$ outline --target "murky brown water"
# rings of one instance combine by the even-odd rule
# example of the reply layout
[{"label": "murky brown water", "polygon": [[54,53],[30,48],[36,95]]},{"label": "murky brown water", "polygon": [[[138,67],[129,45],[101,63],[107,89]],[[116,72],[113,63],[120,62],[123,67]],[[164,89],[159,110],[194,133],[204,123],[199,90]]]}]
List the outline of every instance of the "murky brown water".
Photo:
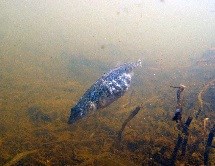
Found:
[{"label": "murky brown water", "polygon": [[[215,79],[214,60],[214,54],[215,25],[213,8],[214,2],[210,1],[153,1],[149,0],[143,1],[71,1],[67,0],[59,1],[18,1],[8,0],[0,3],[0,148],[0,165],[111,165],[170,165],[174,157],[173,153],[179,135],[188,138],[185,156],[181,155],[182,149],[180,149],[174,161],[176,165],[203,165],[205,146],[209,132],[214,123],[215,117],[214,84],[207,86],[209,82]],[[142,68],[135,69],[131,89],[120,99],[104,109],[97,112],[93,112],[73,125],[67,125],[70,110],[88,88],[102,75],[116,66],[125,62],[131,62],[142,59]],[[184,123],[190,115],[193,119],[190,125],[188,135],[184,134],[172,119],[176,108],[176,91],[169,86],[177,86],[181,83],[187,86],[183,92],[183,112],[182,119]],[[118,140],[118,135],[123,124],[135,108],[141,105],[141,109],[136,116],[129,121],[122,133],[122,140]],[[210,148],[209,163],[215,166],[215,150]],[[203,118],[210,118],[204,129]],[[197,97],[201,91],[201,98]],[[204,108],[198,112],[200,107]],[[197,112],[199,117],[195,118]]]},{"label": "murky brown water", "polygon": [[[3,57],[1,74],[0,141],[0,163],[11,165],[109,165],[158,165],[170,161],[171,157],[177,138],[178,130],[175,123],[171,119],[175,109],[175,90],[170,88],[169,85],[180,82],[182,78],[188,87],[185,91],[183,96],[184,107],[183,120],[194,113],[194,109],[198,109],[197,99],[197,95],[203,85],[214,75],[209,72],[207,76],[203,76],[197,71],[191,71],[192,67],[181,69],[182,71],[189,70],[193,73],[181,74],[174,69],[170,70],[156,70],[147,66],[136,70],[132,86],[134,93],[132,96],[130,105],[125,106],[130,100],[130,94],[132,90],[128,91],[121,99],[104,109],[90,114],[73,125],[68,125],[67,121],[70,109],[85,91],[96,79],[110,68],[115,67],[107,63],[95,61],[82,57],[64,55],[64,59],[57,58],[53,59],[53,57],[36,60],[32,57],[23,56],[13,57]],[[183,163],[193,165],[199,165],[203,163],[204,143],[207,135],[203,135],[202,121],[205,116],[212,115],[211,123],[214,123],[214,110],[210,111],[205,110],[204,114],[198,119],[193,120],[191,125],[186,156],[184,158],[179,155],[177,159],[176,163]],[[117,135],[123,122],[134,108],[140,104],[144,105],[143,109],[130,121],[125,129],[121,142],[118,142]],[[214,98],[207,97],[209,102]],[[190,75],[196,75],[192,79]],[[214,156],[213,150],[210,155]],[[201,67],[197,67],[202,71]]]}]

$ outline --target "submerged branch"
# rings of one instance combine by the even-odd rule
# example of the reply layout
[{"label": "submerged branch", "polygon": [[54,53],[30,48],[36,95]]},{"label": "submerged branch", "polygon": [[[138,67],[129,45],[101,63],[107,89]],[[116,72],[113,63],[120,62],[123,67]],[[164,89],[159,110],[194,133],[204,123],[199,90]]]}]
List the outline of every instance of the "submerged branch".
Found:
[{"label": "submerged branch", "polygon": [[124,108],[131,105],[132,101],[132,98],[135,92],[136,91],[132,90],[131,94],[130,94],[128,103],[123,106]]},{"label": "submerged branch", "polygon": [[210,134],[209,132],[207,143],[205,148],[204,157],[204,165],[208,165],[209,156],[210,150],[212,147],[212,142],[214,137],[215,131],[215,124],[210,131]]},{"label": "submerged branch", "polygon": [[122,138],[122,134],[128,122],[132,119],[133,119],[136,114],[140,111],[141,107],[139,106],[137,106],[130,114],[128,118],[126,119],[122,125],[122,126],[118,134],[118,139],[120,142]]},{"label": "submerged branch", "polygon": [[188,117],[186,121],[183,126],[182,131],[183,134],[185,135],[183,139],[182,134],[178,134],[178,137],[177,142],[175,146],[174,150],[172,154],[171,163],[171,165],[175,165],[176,158],[178,153],[178,151],[182,145],[182,155],[185,156],[187,143],[188,139],[188,136],[189,132],[188,134],[189,127],[193,118],[192,117]]},{"label": "submerged branch", "polygon": [[205,104],[204,103],[203,96],[206,91],[211,85],[215,85],[215,79],[211,81],[206,84],[199,93],[198,96],[199,109],[195,116],[197,119],[199,115],[202,111],[203,113],[204,106]]},{"label": "submerged branch", "polygon": [[7,163],[3,166],[10,166],[14,165],[21,160],[27,156],[33,153],[37,152],[37,150],[33,150],[29,151],[25,151],[18,154],[11,160]]}]

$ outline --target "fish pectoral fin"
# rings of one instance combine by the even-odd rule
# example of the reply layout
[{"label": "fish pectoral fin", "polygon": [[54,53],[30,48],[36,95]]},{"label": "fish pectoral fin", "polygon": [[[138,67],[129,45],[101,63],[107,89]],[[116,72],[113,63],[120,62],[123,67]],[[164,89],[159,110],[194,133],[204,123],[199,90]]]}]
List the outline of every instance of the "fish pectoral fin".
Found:
[{"label": "fish pectoral fin", "polygon": [[96,109],[97,108],[95,103],[93,102],[89,102],[89,110],[91,111],[95,111]]},{"label": "fish pectoral fin", "polygon": [[103,99],[101,99],[99,100],[99,104],[101,107],[105,107],[107,104],[107,100]]}]

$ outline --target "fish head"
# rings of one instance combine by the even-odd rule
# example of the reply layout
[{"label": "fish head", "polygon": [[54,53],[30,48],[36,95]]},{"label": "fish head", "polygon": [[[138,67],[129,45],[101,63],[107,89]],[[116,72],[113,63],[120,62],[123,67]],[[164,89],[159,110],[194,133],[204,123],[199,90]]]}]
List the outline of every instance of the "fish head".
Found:
[{"label": "fish head", "polygon": [[129,65],[126,64],[121,68],[121,72],[124,73],[128,74],[132,73],[133,68],[131,67],[133,66]]},{"label": "fish head", "polygon": [[71,112],[68,122],[68,124],[72,124],[76,122],[78,120],[85,116],[85,111],[82,109],[76,107],[72,107],[74,108],[71,108]]},{"label": "fish head", "polygon": [[125,73],[130,74],[133,70],[135,68],[139,66],[143,66],[141,64],[141,60],[137,60],[139,61],[133,63],[125,64],[121,67],[121,71],[122,69]]}]

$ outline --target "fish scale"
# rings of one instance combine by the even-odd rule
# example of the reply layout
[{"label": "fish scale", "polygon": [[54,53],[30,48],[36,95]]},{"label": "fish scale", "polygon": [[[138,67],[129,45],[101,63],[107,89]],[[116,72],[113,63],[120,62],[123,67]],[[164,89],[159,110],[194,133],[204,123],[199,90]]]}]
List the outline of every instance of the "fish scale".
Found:
[{"label": "fish scale", "polygon": [[79,119],[83,117],[89,112],[93,110],[98,110],[103,108],[109,105],[113,102],[117,100],[119,98],[124,95],[124,94],[128,89],[130,85],[132,76],[132,70],[138,66],[141,66],[141,61],[139,60],[138,62],[132,63],[127,63],[120,66],[112,70],[106,74],[105,74],[92,85],[84,94],[73,108],[71,108],[71,112],[68,123],[70,124],[74,123]]}]

